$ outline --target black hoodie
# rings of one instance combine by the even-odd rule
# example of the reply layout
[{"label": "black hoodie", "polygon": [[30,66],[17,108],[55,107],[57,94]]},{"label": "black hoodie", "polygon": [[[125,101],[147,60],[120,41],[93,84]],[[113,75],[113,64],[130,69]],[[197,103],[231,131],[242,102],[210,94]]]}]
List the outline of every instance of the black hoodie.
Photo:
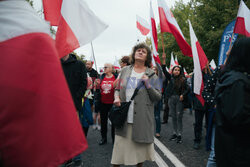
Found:
[{"label": "black hoodie", "polygon": [[215,148],[216,162],[218,167],[231,166],[245,166],[250,166],[250,127],[250,75],[239,72],[233,71],[225,72],[219,79],[217,83],[215,92],[216,92],[217,111],[216,112],[216,121],[215,144]]},{"label": "black hoodie", "polygon": [[77,59],[75,55],[71,54],[70,54],[69,58],[65,61],[61,60],[62,67],[68,84],[73,100],[77,110],[81,110],[82,104],[82,99],[86,90],[87,84],[87,72],[85,64]]}]

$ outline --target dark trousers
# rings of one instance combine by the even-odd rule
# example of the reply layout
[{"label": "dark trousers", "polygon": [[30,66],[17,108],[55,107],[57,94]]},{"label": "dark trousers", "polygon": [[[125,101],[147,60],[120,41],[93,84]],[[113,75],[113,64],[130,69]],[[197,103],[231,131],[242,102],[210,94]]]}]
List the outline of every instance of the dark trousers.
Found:
[{"label": "dark trousers", "polygon": [[[101,133],[102,139],[107,139],[107,129],[108,113],[109,113],[111,109],[113,104],[106,104],[102,103],[101,106],[100,112],[101,124]],[[115,129],[113,125],[112,124],[111,136],[114,143],[114,135]]]},{"label": "dark trousers", "polygon": [[208,117],[208,113],[207,110],[195,110],[195,116],[194,131],[195,138],[194,141],[200,143],[201,141],[202,132],[203,124],[203,119],[205,115],[206,122],[206,126],[207,128],[208,119],[207,121]]},{"label": "dark trousers", "polygon": [[160,114],[162,106],[162,101],[160,100],[161,101],[157,102],[158,103],[154,105],[154,110],[155,120],[156,128],[155,132],[158,133],[160,133],[161,129],[161,119]]},{"label": "dark trousers", "polygon": [[87,137],[87,135],[89,127],[83,127],[83,132],[84,130],[85,137]]},{"label": "dark trousers", "polygon": [[163,111],[164,111],[163,116],[163,122],[167,123],[168,122],[169,114],[169,109],[168,102],[168,98],[165,98],[164,103],[165,103],[165,107]]}]

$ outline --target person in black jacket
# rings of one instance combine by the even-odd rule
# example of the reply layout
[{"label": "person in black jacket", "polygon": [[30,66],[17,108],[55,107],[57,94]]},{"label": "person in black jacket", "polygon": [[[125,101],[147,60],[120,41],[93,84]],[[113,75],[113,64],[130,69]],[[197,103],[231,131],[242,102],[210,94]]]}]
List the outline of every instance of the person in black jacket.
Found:
[{"label": "person in black jacket", "polygon": [[[85,93],[87,86],[87,74],[86,67],[84,63],[78,60],[74,54],[69,54],[62,58],[61,61],[62,66],[71,94],[76,108],[79,115],[79,111],[82,109],[82,99]],[[79,155],[74,158],[73,159],[74,162],[73,162],[75,166],[80,166],[82,163],[81,156]],[[67,165],[71,164],[73,160],[69,160],[66,164]]]},{"label": "person in black jacket", "polygon": [[64,73],[73,99],[74,103],[76,107],[77,111],[81,110],[82,106],[82,99],[86,90],[87,84],[87,74],[86,67],[84,63],[78,60],[74,54],[69,54],[61,59],[61,62]]},{"label": "person in black jacket", "polygon": [[222,71],[216,86],[215,93],[216,91],[216,103],[217,107],[216,116],[215,149],[216,161],[218,167],[243,167],[250,166],[250,99],[250,53],[250,38],[240,38],[235,42],[229,55],[228,59],[224,68]]},{"label": "person in black jacket", "polygon": [[[194,115],[195,115],[194,132],[194,141],[193,148],[198,150],[200,147],[201,140],[202,136],[203,122],[204,115],[205,117],[205,123],[207,128],[208,124],[208,110],[209,106],[205,101],[204,107],[193,92],[194,88],[193,89],[194,81],[194,75],[196,74],[193,74],[192,81],[192,91],[193,97],[192,95],[193,104],[193,108],[195,112]],[[203,69],[202,74],[203,82],[205,86],[207,83],[207,81],[210,77],[210,73],[209,75],[208,71],[207,67]]]},{"label": "person in black jacket", "polygon": [[163,89],[164,105],[165,103],[164,108],[163,119],[162,124],[164,124],[168,123],[169,113],[168,99],[166,95],[167,94],[166,89],[167,91],[167,86],[171,78],[171,76],[166,69],[166,55],[164,52],[162,55],[162,67],[161,65],[164,74],[165,76],[165,80],[163,82]]}]

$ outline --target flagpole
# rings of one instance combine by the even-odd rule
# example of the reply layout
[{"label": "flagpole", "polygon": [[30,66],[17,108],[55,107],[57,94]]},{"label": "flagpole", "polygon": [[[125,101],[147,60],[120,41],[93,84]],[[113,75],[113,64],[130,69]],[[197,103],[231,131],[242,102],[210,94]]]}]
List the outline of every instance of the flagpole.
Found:
[{"label": "flagpole", "polygon": [[231,47],[233,39],[234,35],[234,34],[233,32],[231,39],[229,49],[230,50],[232,46]]},{"label": "flagpole", "polygon": [[93,56],[96,69],[98,71],[97,67],[97,63],[95,57],[93,46],[92,42],[91,41],[91,45]]},{"label": "flagpole", "polygon": [[161,39],[163,52],[164,54],[165,52],[163,39],[163,32],[161,32]]}]

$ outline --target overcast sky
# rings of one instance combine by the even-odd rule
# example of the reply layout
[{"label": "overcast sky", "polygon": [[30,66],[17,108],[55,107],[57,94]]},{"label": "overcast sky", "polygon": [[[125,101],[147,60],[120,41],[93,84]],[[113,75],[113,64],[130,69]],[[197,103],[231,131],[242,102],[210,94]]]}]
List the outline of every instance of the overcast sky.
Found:
[{"label": "overcast sky", "polygon": [[[136,15],[138,15],[145,19],[149,22],[149,8],[150,0],[85,0],[89,6],[92,11],[109,26],[104,32],[93,41],[94,52],[98,67],[102,67],[105,62],[114,63],[115,57],[118,59],[125,55],[129,55],[131,53],[132,47],[136,44],[137,40],[144,41],[145,37],[141,35],[139,31],[136,27]],[[86,55],[86,59],[89,59],[91,54],[91,44],[86,44],[88,45],[83,46],[76,50],[77,53]],[[153,8],[157,26],[159,23],[158,8],[157,4],[157,0],[152,0]],[[34,6],[36,10],[40,10],[42,5],[41,0],[34,0]],[[165,0],[168,6],[172,7],[177,0]],[[188,2],[190,0],[184,0],[184,2]]]}]

